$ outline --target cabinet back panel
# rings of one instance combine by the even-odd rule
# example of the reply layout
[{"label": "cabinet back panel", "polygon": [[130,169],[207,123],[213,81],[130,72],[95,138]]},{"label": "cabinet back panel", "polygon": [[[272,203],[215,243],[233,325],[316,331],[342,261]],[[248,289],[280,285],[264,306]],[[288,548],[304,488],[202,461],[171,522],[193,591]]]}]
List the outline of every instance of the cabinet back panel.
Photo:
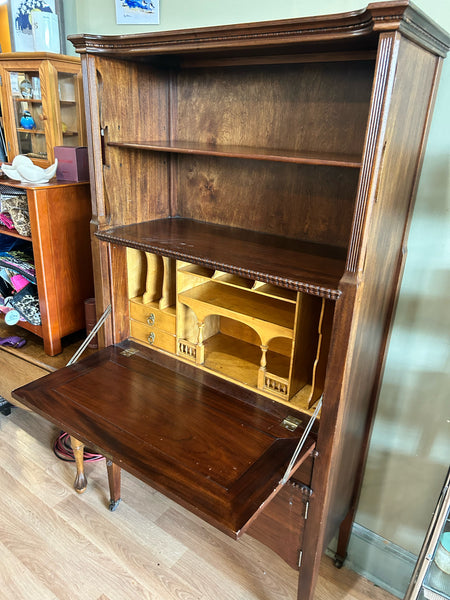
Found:
[{"label": "cabinet back panel", "polygon": [[100,124],[104,131],[105,152],[103,169],[108,220],[108,225],[125,224],[169,216],[168,164],[166,155],[135,151],[130,152],[107,146],[107,142],[121,142],[125,140],[141,141],[151,139],[165,139],[169,134],[169,104],[168,73],[142,64],[122,61],[107,61],[97,57],[97,72]]},{"label": "cabinet back panel", "polygon": [[290,237],[318,243],[331,243],[342,248],[348,246],[358,179],[359,170],[334,167],[299,165],[227,158],[180,156],[178,160],[177,179],[178,214],[183,217]]},{"label": "cabinet back panel", "polygon": [[159,154],[136,150],[125,150],[109,146],[107,154],[108,164],[103,168],[106,200],[106,208],[108,216],[108,226],[123,225],[166,217],[170,215],[169,202],[169,181],[168,162],[166,154]]},{"label": "cabinet back panel", "polygon": [[173,136],[179,140],[194,140],[204,143],[221,144],[349,154],[362,154],[374,68],[372,61],[355,62],[277,65],[231,69],[195,69],[179,72],[177,79],[177,111]]}]

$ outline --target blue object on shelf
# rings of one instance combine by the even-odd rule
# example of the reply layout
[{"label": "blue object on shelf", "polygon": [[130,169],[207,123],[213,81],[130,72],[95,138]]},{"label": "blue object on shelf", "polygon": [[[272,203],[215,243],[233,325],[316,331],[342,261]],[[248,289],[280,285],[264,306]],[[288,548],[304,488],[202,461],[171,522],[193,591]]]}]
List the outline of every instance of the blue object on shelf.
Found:
[{"label": "blue object on shelf", "polygon": [[36,128],[36,124],[34,120],[29,111],[24,111],[23,115],[20,120],[20,122],[21,126],[25,129],[31,129],[29,130]]}]

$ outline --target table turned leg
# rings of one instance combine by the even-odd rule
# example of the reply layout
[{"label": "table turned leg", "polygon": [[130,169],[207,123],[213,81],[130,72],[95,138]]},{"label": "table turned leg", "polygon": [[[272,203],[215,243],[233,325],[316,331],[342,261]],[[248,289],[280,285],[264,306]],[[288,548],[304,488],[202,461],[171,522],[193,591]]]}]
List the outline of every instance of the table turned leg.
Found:
[{"label": "table turned leg", "polygon": [[115,511],[121,499],[120,497],[121,493],[121,468],[115,464],[111,460],[107,460],[106,463],[107,467],[108,479],[110,494],[110,498],[109,511]]},{"label": "table turned leg", "polygon": [[70,441],[75,460],[77,472],[74,484],[74,488],[77,492],[81,494],[86,490],[87,484],[87,479],[85,475],[84,468],[84,444],[72,436],[70,436]]}]

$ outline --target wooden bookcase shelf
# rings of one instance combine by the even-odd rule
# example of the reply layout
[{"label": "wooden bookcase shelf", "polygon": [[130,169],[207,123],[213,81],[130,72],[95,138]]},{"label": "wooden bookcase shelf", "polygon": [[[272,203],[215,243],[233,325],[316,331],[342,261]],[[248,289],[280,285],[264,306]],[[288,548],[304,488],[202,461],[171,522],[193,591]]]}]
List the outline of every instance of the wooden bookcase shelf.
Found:
[{"label": "wooden bookcase shelf", "polygon": [[172,141],[167,140],[158,142],[109,142],[108,146],[133,149],[175,153],[211,156],[232,157],[236,158],[299,164],[306,164],[336,166],[355,168],[361,168],[361,158],[357,156],[330,154],[315,152],[298,152],[279,149],[257,148],[238,146],[218,146],[211,144],[202,144],[194,142]]},{"label": "wooden bookcase shelf", "polygon": [[[18,399],[62,427],[83,444],[96,448],[110,459],[109,478],[113,507],[120,496],[120,467],[125,468],[235,538],[247,532],[269,546],[300,572],[298,600],[312,600],[321,557],[333,537],[338,536],[336,562],[344,560],[356,507],[404,260],[410,219],[441,65],[450,45],[449,35],[405,1],[370,4],[366,10],[338,15],[126,36],[76,35],[71,38],[82,59],[88,116],[93,198],[92,241],[98,316],[111,304],[111,317],[100,337],[105,348],[88,360],[16,392]],[[79,459],[75,488],[82,490],[87,482]],[[311,414],[318,417],[311,433],[307,431]],[[304,437],[306,444],[293,453]]]}]

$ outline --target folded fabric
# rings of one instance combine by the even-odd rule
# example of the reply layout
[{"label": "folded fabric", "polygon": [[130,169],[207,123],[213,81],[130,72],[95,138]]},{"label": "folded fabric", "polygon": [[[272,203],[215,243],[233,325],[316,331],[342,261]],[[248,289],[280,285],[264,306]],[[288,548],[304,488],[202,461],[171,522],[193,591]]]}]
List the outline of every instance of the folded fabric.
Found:
[{"label": "folded fabric", "polygon": [[9,229],[14,229],[14,225],[13,221],[9,215],[10,214],[4,213],[0,213],[0,222]]},{"label": "folded fabric", "polygon": [[29,283],[28,285],[8,299],[7,304],[14,309],[27,321],[33,325],[41,325],[41,319],[37,289],[35,285]]},{"label": "folded fabric", "polygon": [[7,197],[2,196],[1,203],[1,213],[8,213],[14,224],[14,227],[19,234],[27,237],[31,237],[30,216],[29,218],[28,204],[26,195]]},{"label": "folded fabric", "polygon": [[19,274],[15,274],[11,276],[10,281],[11,279],[11,284],[15,291],[17,292],[24,288],[29,283],[27,279],[21,275]]},{"label": "folded fabric", "polygon": [[0,336],[0,346],[4,345],[5,346],[9,346],[19,348],[26,344],[26,339],[22,338],[18,336],[8,336],[10,337],[1,338]]},{"label": "folded fabric", "polygon": [[36,283],[36,274],[32,257],[22,251],[12,250],[14,251],[0,253],[0,268],[4,267],[21,275],[32,283]]}]

